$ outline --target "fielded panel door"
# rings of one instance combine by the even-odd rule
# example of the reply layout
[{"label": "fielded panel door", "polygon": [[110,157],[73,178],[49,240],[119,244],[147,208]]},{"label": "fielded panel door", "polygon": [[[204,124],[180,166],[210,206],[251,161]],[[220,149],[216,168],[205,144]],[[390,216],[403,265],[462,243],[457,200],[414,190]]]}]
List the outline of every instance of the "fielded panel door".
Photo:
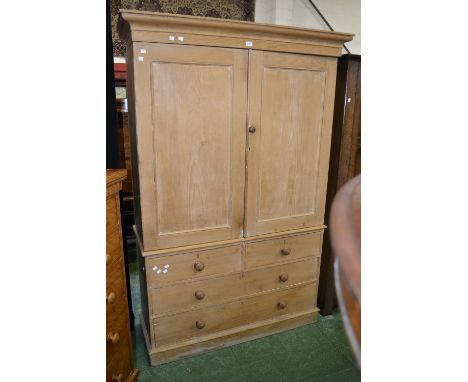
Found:
[{"label": "fielded panel door", "polygon": [[244,215],[245,153],[248,56],[247,51],[235,49],[170,45],[153,43],[134,43],[135,87],[139,92],[136,96],[137,131],[143,237],[145,249],[163,248],[237,238],[242,236]]},{"label": "fielded panel door", "polygon": [[272,52],[250,51],[249,78],[248,120],[249,128],[247,153],[246,236],[310,227],[323,224],[331,133],[336,67],[336,59],[332,58]]}]

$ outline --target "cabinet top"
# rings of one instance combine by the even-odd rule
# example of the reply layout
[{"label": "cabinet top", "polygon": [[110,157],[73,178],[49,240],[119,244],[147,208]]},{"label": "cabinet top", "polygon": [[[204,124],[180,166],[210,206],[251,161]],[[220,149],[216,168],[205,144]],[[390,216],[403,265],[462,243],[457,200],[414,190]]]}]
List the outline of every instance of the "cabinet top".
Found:
[{"label": "cabinet top", "polygon": [[336,57],[341,56],[343,43],[347,42],[352,40],[353,34],[269,24],[213,18],[130,10],[120,10],[118,25],[119,36],[125,40],[135,42],[154,42],[184,45],[199,45],[290,52]]}]

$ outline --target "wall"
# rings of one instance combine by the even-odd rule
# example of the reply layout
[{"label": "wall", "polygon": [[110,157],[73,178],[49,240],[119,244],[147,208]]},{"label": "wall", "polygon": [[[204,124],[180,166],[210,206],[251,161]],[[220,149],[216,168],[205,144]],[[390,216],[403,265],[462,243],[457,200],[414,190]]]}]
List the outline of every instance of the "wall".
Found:
[{"label": "wall", "polygon": [[[309,28],[330,30],[329,29],[311,5],[308,0],[256,0],[255,13],[255,21],[260,22]],[[352,54],[361,54],[360,32],[360,10],[361,4],[360,0],[313,0],[316,6],[327,20],[334,30],[341,32],[346,32],[355,34],[353,41],[345,44]]]}]

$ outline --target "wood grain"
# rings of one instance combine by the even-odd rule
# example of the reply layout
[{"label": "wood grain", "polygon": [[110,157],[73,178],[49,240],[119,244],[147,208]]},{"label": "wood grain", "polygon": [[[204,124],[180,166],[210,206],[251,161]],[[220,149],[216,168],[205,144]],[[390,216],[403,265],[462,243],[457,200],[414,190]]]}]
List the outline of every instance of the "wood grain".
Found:
[{"label": "wood grain", "polygon": [[[246,269],[250,269],[283,262],[287,262],[310,256],[319,257],[321,248],[322,232],[309,233],[311,234],[284,236],[280,238],[267,240],[258,241],[246,244],[246,250],[245,265]],[[286,250],[287,256],[282,251]]]},{"label": "wood grain", "polygon": [[[259,23],[255,23],[232,20],[223,20],[193,16],[164,14],[153,12],[147,12],[128,10],[121,10],[118,23],[119,36],[125,40],[156,42],[165,42],[175,44],[205,45],[243,49],[253,48],[257,49],[275,51],[287,51],[297,53],[304,53],[340,57],[343,43],[351,40],[353,35],[351,34]],[[176,37],[183,37],[182,41]],[[247,41],[253,43],[246,45]]]},{"label": "wood grain", "polygon": [[247,186],[245,230],[248,237],[271,232],[278,232],[323,224],[332,117],[332,103],[335,83],[336,63],[335,59],[271,52],[251,51],[249,69],[249,104],[248,125],[256,127],[256,132],[249,134],[247,153]]},{"label": "wood grain", "polygon": [[[149,257],[146,258],[148,283],[152,286],[155,287],[179,281],[189,280],[211,276],[236,272],[241,271],[241,262],[242,246],[230,246],[218,249],[212,249],[153,258]],[[195,267],[197,263],[203,265],[203,270],[198,271]]]},{"label": "wood grain", "polygon": [[[154,307],[153,315],[161,315],[176,311],[180,312],[185,310],[194,309],[217,304],[250,296],[317,280],[319,262],[317,258],[311,258],[305,260],[240,273],[180,284],[152,290],[153,307]],[[196,291],[203,292],[203,299],[197,299]],[[288,277],[285,281],[281,281],[280,275]]]},{"label": "wood grain", "polygon": [[[135,80],[140,96],[137,108],[136,134],[139,138],[138,151],[140,177],[139,178],[144,249],[149,250],[242,237],[243,211],[246,86],[247,82],[247,52],[231,49],[218,49],[206,47],[170,46],[163,44],[146,44],[134,43],[135,53]],[[139,51],[144,48],[146,52],[143,62],[136,59]]]},{"label": "wood grain", "polygon": [[[249,297],[242,300],[206,308],[202,310],[197,310],[171,315],[158,317],[153,319],[156,342],[156,347],[166,345],[181,340],[193,337],[198,337],[259,321],[283,315],[307,311],[315,307],[316,288],[311,288],[303,286],[254,297]],[[202,320],[206,323],[203,329],[197,328],[196,324],[197,320]],[[283,309],[277,308],[280,301],[288,305]],[[311,295],[311,291],[315,292],[315,296]]]},{"label": "wood grain", "polygon": [[106,355],[107,362],[106,375],[106,381],[126,381],[130,378],[135,380],[138,370],[133,368],[132,355],[132,347],[130,337],[130,327],[125,278],[125,270],[123,254],[121,226],[120,220],[119,193],[122,187],[122,182],[126,176],[126,170],[107,170],[106,185],[106,269]]}]

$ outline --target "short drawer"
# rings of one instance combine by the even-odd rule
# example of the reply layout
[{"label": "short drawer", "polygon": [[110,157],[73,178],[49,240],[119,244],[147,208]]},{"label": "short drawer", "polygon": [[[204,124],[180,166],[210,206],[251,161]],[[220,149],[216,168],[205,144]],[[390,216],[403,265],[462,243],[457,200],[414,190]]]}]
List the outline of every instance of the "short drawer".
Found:
[{"label": "short drawer", "polygon": [[156,287],[179,281],[195,279],[207,276],[218,275],[239,272],[241,268],[242,250],[240,245],[232,246],[206,250],[158,257],[153,257],[147,258],[147,279],[152,287]]},{"label": "short drawer", "polygon": [[292,236],[288,236],[275,239],[271,239],[248,243],[246,245],[246,253],[245,264],[247,269],[283,262],[285,262],[310,256],[318,256],[321,254],[322,240],[322,231]]},{"label": "short drawer", "polygon": [[106,353],[107,363],[111,363],[112,359],[121,355],[129,354],[131,350],[131,345],[130,332],[129,321],[125,314],[121,314],[116,321],[112,323],[119,326],[112,326],[106,328]]},{"label": "short drawer", "polygon": [[205,335],[280,316],[311,310],[316,307],[317,283],[307,284],[308,285],[278,291],[258,296],[251,297],[225,304],[189,311],[182,313],[155,318],[153,321],[156,346],[162,346],[179,341],[195,337],[201,337]]},{"label": "short drawer", "polygon": [[112,264],[111,269],[107,269],[106,282],[106,317],[110,317],[114,315],[117,315],[125,313],[127,305],[127,296],[125,292],[125,277],[122,260],[121,259]]},{"label": "short drawer", "polygon": [[308,260],[249,271],[244,274],[236,274],[169,286],[152,290],[153,315],[160,315],[172,311],[183,310],[215,304],[240,297],[282,288],[318,279],[319,258],[309,258]]},{"label": "short drawer", "polygon": [[106,228],[107,232],[110,232],[116,229],[119,225],[119,215],[118,217],[119,210],[117,202],[118,194],[114,194],[106,199]]},{"label": "short drawer", "polygon": [[120,240],[120,234],[118,230],[114,230],[111,234],[107,235],[106,240],[106,265],[107,271],[113,266],[116,261],[120,261],[122,250]]}]

